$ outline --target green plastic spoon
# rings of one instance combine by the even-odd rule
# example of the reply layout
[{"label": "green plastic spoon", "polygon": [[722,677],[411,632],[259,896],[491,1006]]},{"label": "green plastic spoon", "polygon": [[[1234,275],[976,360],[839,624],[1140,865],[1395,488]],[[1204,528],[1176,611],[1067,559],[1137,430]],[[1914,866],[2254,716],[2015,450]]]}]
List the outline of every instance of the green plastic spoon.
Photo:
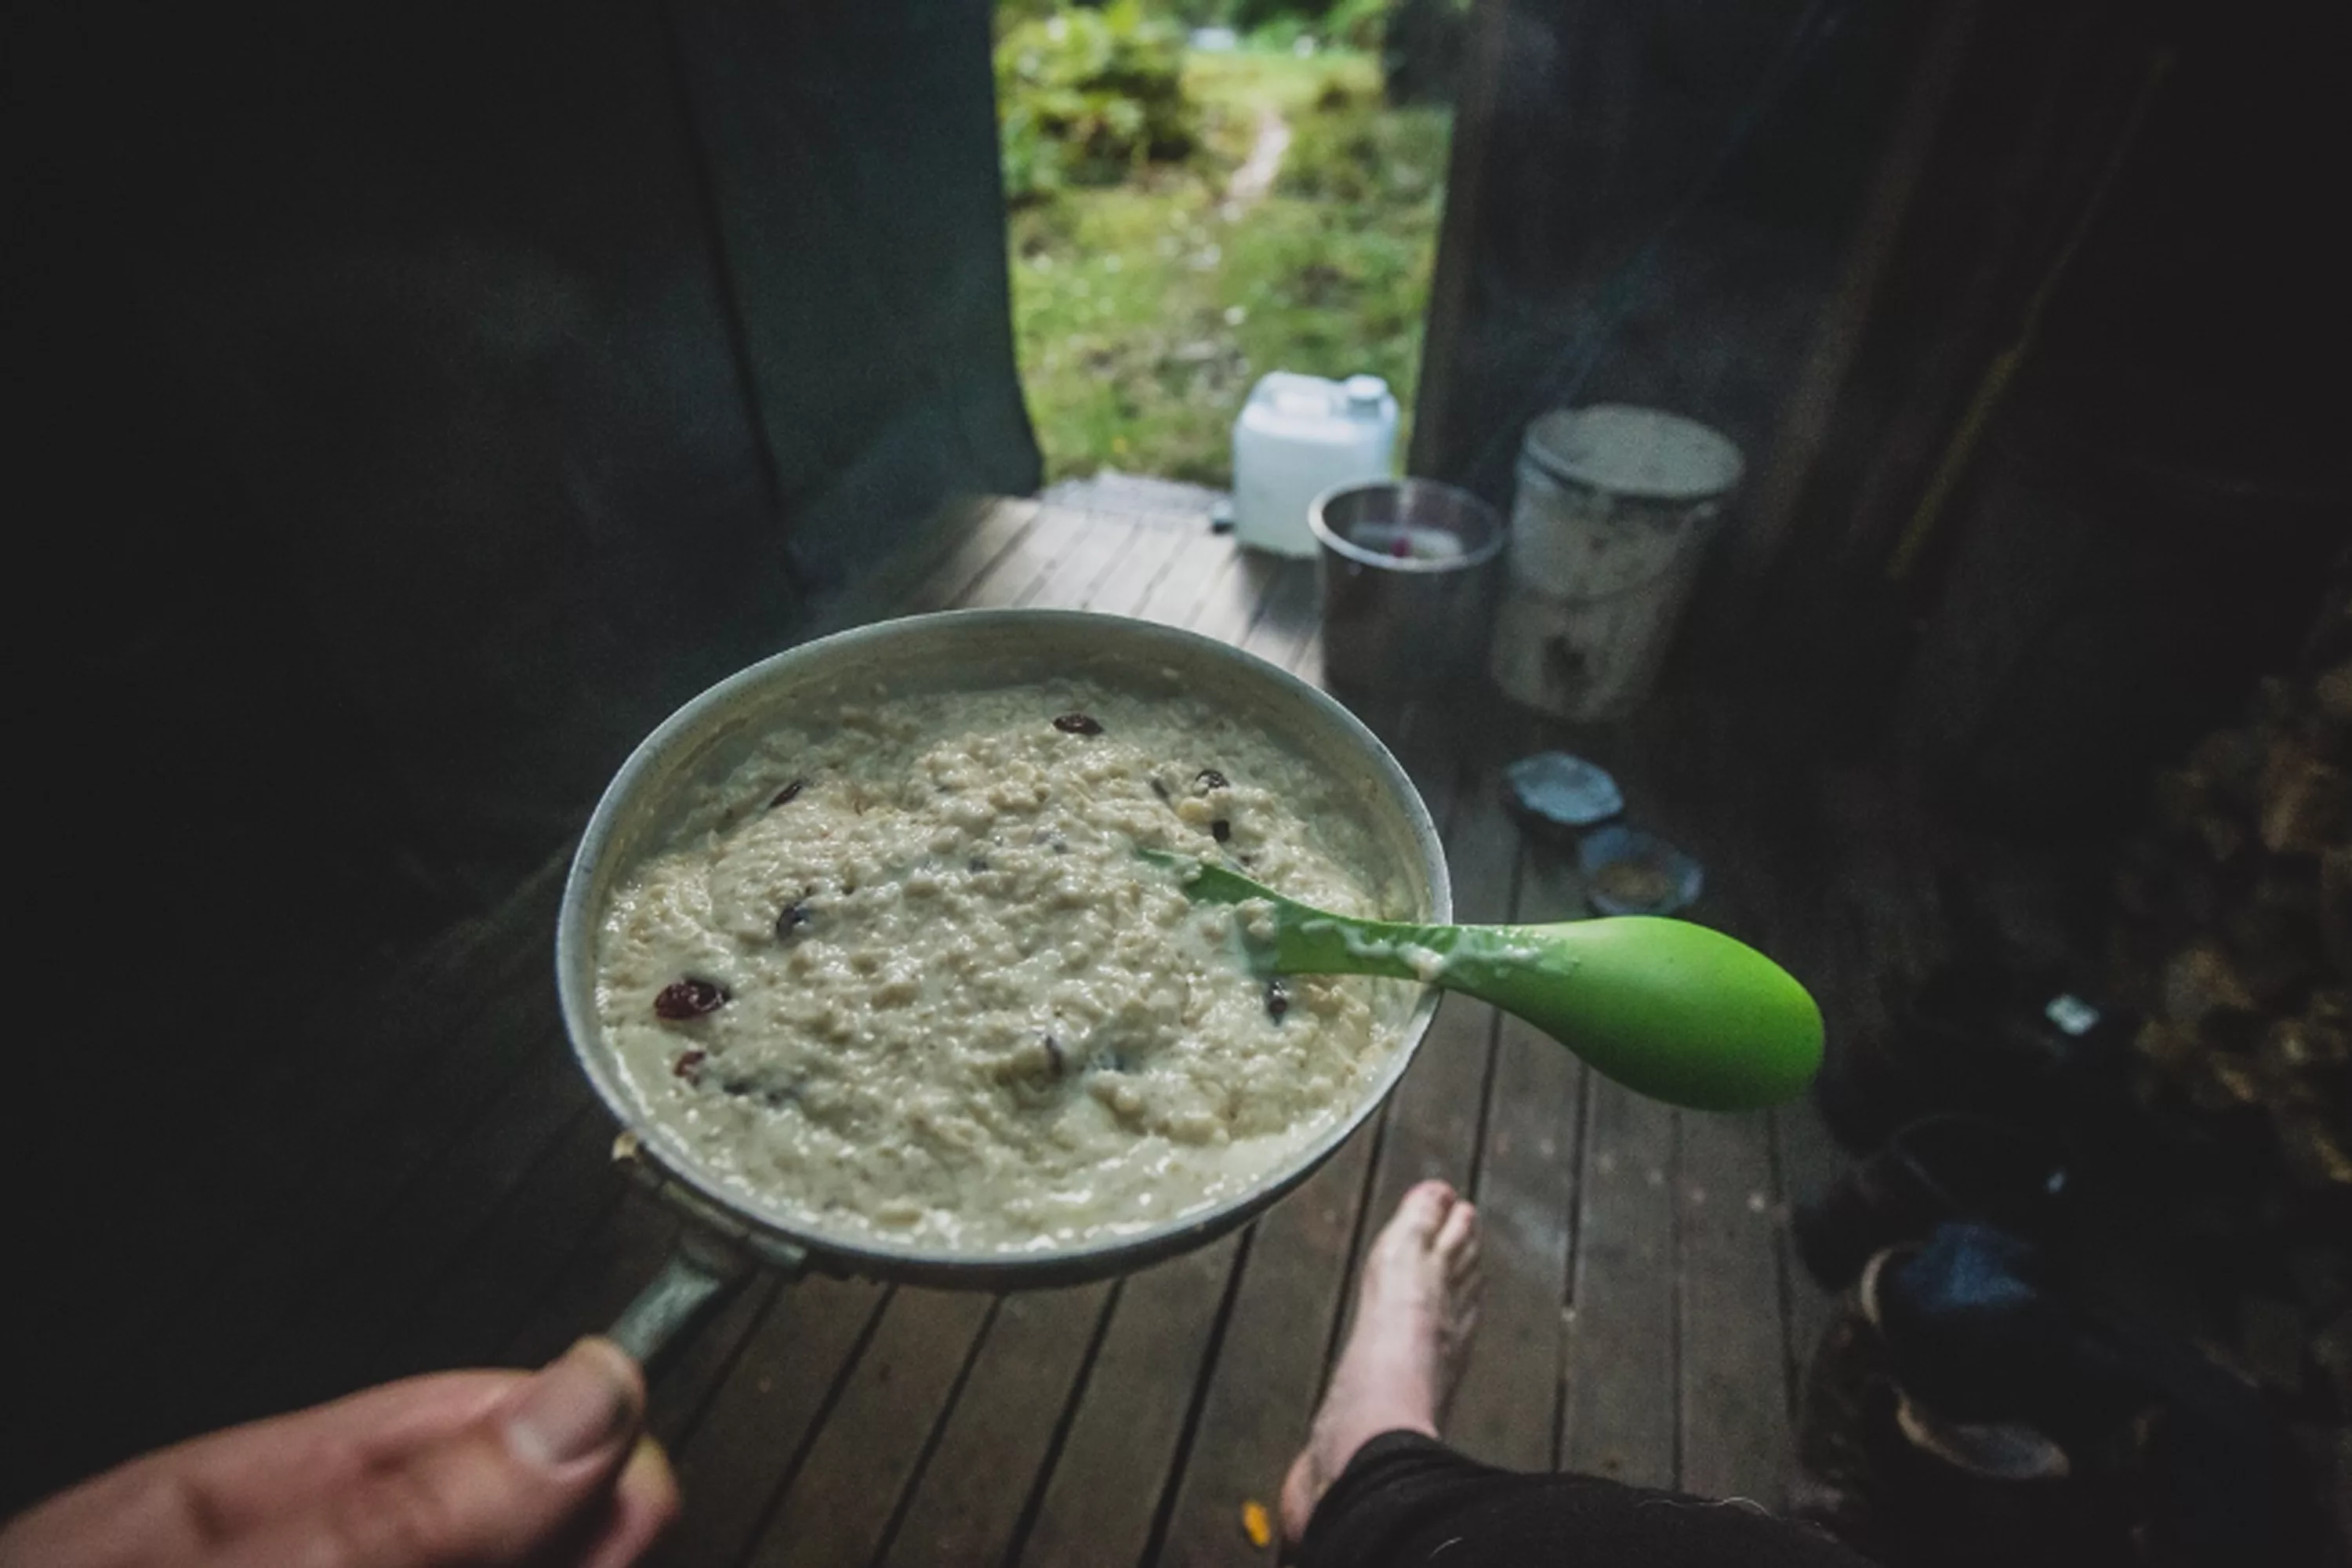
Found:
[{"label": "green plastic spoon", "polygon": [[1822,1058],[1823,1026],[1818,1006],[1801,985],[1766,955],[1709,928],[1674,919],[1630,916],[1539,925],[1423,925],[1346,918],[1296,902],[1222,866],[1142,849],[1144,858],[1176,870],[1192,901],[1234,904],[1262,899],[1272,908],[1271,937],[1242,936],[1252,963],[1264,973],[1363,973],[1412,980],[1476,997],[1531,1023],[1606,1075],[1637,1092],[1679,1106],[1709,1110],[1753,1110],[1790,1100],[1810,1084]]}]

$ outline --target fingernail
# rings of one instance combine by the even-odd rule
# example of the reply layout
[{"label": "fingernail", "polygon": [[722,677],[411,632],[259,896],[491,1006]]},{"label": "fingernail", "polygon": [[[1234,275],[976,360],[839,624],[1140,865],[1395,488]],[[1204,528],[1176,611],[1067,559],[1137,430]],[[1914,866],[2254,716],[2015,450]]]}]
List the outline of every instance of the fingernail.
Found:
[{"label": "fingernail", "polygon": [[628,1461],[624,1468],[624,1486],[635,1479],[647,1485],[675,1490],[677,1483],[674,1471],[661,1445],[651,1435],[641,1435],[636,1440]]},{"label": "fingernail", "polygon": [[562,1465],[588,1457],[612,1442],[634,1418],[635,1390],[609,1359],[618,1354],[584,1339],[533,1377],[508,1421],[509,1441],[524,1458],[541,1465]]}]

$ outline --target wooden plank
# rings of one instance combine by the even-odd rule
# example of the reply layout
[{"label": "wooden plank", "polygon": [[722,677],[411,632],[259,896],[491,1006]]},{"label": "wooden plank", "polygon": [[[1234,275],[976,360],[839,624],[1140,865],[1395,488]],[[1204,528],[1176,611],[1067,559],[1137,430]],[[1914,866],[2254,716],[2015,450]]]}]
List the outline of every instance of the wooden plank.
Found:
[{"label": "wooden plank", "polygon": [[1250,1554],[1241,1523],[1244,1505],[1254,1500],[1273,1510],[1286,1468],[1303,1443],[1321,1386],[1323,1362],[1340,1307],[1374,1136],[1369,1124],[1349,1140],[1304,1184],[1257,1220],[1192,1438],[1182,1455],[1155,1561],[1163,1565],[1231,1563]]},{"label": "wooden plank", "polygon": [[1562,1468],[1643,1485],[1671,1488],[1676,1476],[1676,1404],[1674,1206],[1670,1185],[1675,1171],[1675,1113],[1594,1074],[1588,1086],[1559,1447]]},{"label": "wooden plank", "polygon": [[[1072,1564],[1137,1561],[1149,1544],[1154,1512],[1172,1466],[1179,1461],[1187,1417],[1239,1244],[1232,1237],[1127,1279],[1111,1307],[1101,1350],[1074,1407],[1068,1436],[1044,1481],[1027,1533],[1018,1545],[1023,1562]],[[1147,615],[1229,637],[1245,633],[1258,617],[1255,602],[1244,606],[1243,595],[1264,592],[1271,573],[1245,568],[1228,538],[1202,533],[1181,538],[1166,570],[1151,586],[1140,608]],[[1271,638],[1264,645],[1276,658],[1295,655],[1296,645]]]},{"label": "wooden plank", "polygon": [[[1780,1267],[1786,1411],[1793,1422],[1812,1353],[1837,1314],[1835,1297],[1815,1285],[1796,1253],[1789,1219],[1796,1205],[1816,1196],[1835,1174],[1842,1161],[1810,1095],[1771,1110],[1769,1129],[1774,1185],[1774,1216]],[[1833,1040],[1853,1022],[1851,989],[1869,977],[1854,976],[1823,890],[1834,878],[1799,872],[1776,858],[1763,863],[1745,891],[1755,920],[1750,940],[1790,972],[1822,1008],[1825,1028]],[[1769,825],[1784,841],[1798,803],[1786,800],[1761,801],[1754,819],[1759,841]]]},{"label": "wooden plank", "polygon": [[1111,1302],[1112,1286],[1100,1283],[1069,1289],[1012,1293],[1003,1297],[982,1341],[978,1357],[907,1510],[880,1560],[887,1564],[1001,1563],[1013,1548],[1024,1508],[1039,1481],[1089,1352],[1095,1348]]},{"label": "wooden plank", "polygon": [[[1675,1150],[1667,1184],[1672,1200],[1675,1484],[1700,1494],[1780,1500],[1787,1452],[1787,1378],[1779,1232],[1768,1116],[1685,1113],[1675,1117]],[[1756,815],[1759,795],[1743,776],[1746,753],[1724,708],[1685,687],[1638,721],[1628,787],[1648,821],[1708,866],[1708,890],[1690,914],[1750,941],[1762,939],[1759,927],[1769,868]]]},{"label": "wooden plank", "polygon": [[[1138,523],[1116,515],[1084,514],[1093,519],[1023,601],[1045,607],[1093,608],[1114,614],[1133,614],[1146,601],[1176,552],[1187,541],[1183,531],[1160,524]],[[1069,509],[1046,509],[1067,513]]]},{"label": "wooden plank", "polygon": [[372,1354],[352,1347],[361,1382],[372,1383],[445,1367],[484,1363],[510,1340],[583,1242],[619,1208],[626,1180],[612,1167],[610,1153],[615,1129],[609,1116],[593,1112],[575,1119],[559,1142],[482,1232],[450,1266],[443,1280],[400,1323],[387,1343]]},{"label": "wooden plank", "polygon": [[[1466,1192],[1471,1184],[1497,1019],[1496,1009],[1463,996],[1450,994],[1443,1002],[1412,1065],[1393,1095],[1368,1203],[1367,1224],[1375,1228],[1391,1215],[1406,1191],[1423,1179],[1440,1178]],[[1517,835],[1498,801],[1498,773],[1490,764],[1467,774],[1447,835],[1447,857],[1454,884],[1456,920],[1467,922],[1492,922],[1508,918]],[[1408,767],[1427,800],[1439,791],[1421,746],[1407,740]]]},{"label": "wooden plank", "polygon": [[772,1515],[762,1525],[745,1563],[758,1568],[789,1563],[795,1568],[865,1568],[878,1549],[898,1500],[919,1473],[928,1441],[951,1404],[975,1343],[994,1306],[994,1299],[977,1293],[902,1288],[893,1292],[872,1340],[859,1357]]},{"label": "wooden plank", "polygon": [[1194,626],[1200,622],[1204,607],[1225,576],[1240,568],[1242,554],[1231,536],[1202,532],[1184,541],[1170,564],[1135,612],[1139,617],[1169,625]]},{"label": "wooden plank", "polygon": [[1024,603],[1046,608],[1085,608],[1090,604],[1097,585],[1135,542],[1136,530],[1120,520],[1097,516]]},{"label": "wooden plank", "polygon": [[909,614],[943,609],[960,603],[970,587],[1025,535],[1039,512],[1034,500],[1005,499],[992,503],[977,520],[965,536],[908,595],[905,607]]},{"label": "wooden plank", "polygon": [[1242,648],[1286,668],[1293,666],[1312,643],[1319,616],[1319,592],[1314,562],[1290,560],[1280,563],[1272,573],[1261,611],[1239,642]]},{"label": "wooden plank", "polygon": [[[1593,1075],[1587,1087],[1589,1110],[1560,1447],[1564,1467],[1647,1485],[1721,1487],[1754,1477],[1759,1409],[1775,1424],[1783,1416],[1778,1281],[1766,1123],[1674,1112]],[[1620,748],[1609,762],[1644,823],[1697,856],[1708,868],[1707,893],[1690,916],[1736,926],[1743,868],[1756,858],[1735,748],[1719,713],[1679,689],[1668,691],[1615,737]],[[1777,1473],[1751,1496],[1779,1498]],[[1732,1269],[1733,1279],[1718,1286],[1716,1269]],[[1763,1212],[1747,1207],[1761,1193]]]},{"label": "wooden plank", "polygon": [[[1003,1299],[973,1362],[973,1372],[886,1549],[890,1561],[981,1561],[1000,1557],[1014,1538],[1038,1468],[1049,1461],[1049,1446],[1111,1297],[1107,1285]],[[1034,591],[1034,604],[1125,611],[1145,598],[1158,569],[1110,580],[1128,559],[1166,561],[1174,540],[1172,529],[1149,529],[1118,516],[1098,518]],[[1157,541],[1157,548],[1138,551],[1142,541]]]},{"label": "wooden plank", "polygon": [[[479,1051],[486,1020],[503,1026],[517,1010],[508,998],[520,979],[543,977],[566,859],[552,859],[494,915],[436,947],[368,1004],[311,1023],[305,1048],[290,1053],[223,1127],[219,1142],[186,1169],[186,1179],[159,1195],[160,1229],[143,1249],[149,1270],[182,1279],[191,1295],[206,1301],[224,1297],[243,1306],[272,1294],[268,1284],[236,1272],[242,1254],[219,1248],[221,1213],[240,1215],[241,1241],[319,1235],[318,1209],[309,1202],[320,1179],[334,1180],[349,1171],[356,1150],[368,1150],[367,1170],[414,1169],[385,1134],[430,1135],[488,1098],[489,1074],[518,1058],[509,1051],[487,1063]],[[453,1076],[469,1079],[474,1094],[454,1100],[438,1098]]]},{"label": "wooden plank", "polygon": [[[1385,1138],[1377,1121],[1367,1125],[1297,1192],[1258,1219],[1216,1364],[1209,1372],[1198,1426],[1174,1481],[1158,1561],[1166,1564],[1230,1561],[1239,1548],[1239,1510],[1251,1500],[1273,1506],[1283,1472],[1303,1442],[1349,1298],[1352,1265],[1366,1225],[1384,1218],[1387,1210],[1365,1208],[1376,1147],[1385,1163],[1400,1111],[1391,1104]],[[1497,919],[1507,910],[1511,841],[1507,824],[1483,820],[1474,800],[1457,816],[1451,848],[1470,909]],[[1444,1058],[1467,1046],[1469,1115],[1458,1133],[1462,1182],[1468,1179],[1468,1151],[1475,1142],[1477,1099],[1484,1086],[1492,1009],[1467,1024],[1468,1038],[1453,1039],[1440,1026],[1459,999],[1445,1004],[1407,1076],[1444,1071]]]},{"label": "wooden plank", "polygon": [[538,984],[496,999],[450,1058],[451,1065],[511,1029],[516,1037],[493,1055],[509,1058],[515,1070],[480,1084],[453,1132],[446,1106],[424,1107],[300,1184],[309,1234],[284,1227],[250,1238],[241,1270],[227,1282],[252,1293],[223,1296],[221,1306],[167,1318],[155,1328],[150,1356],[179,1351],[179,1375],[159,1385],[178,1392],[147,1410],[146,1444],[341,1393],[351,1379],[336,1366],[338,1340],[331,1309],[322,1322],[316,1302],[346,1300],[352,1314],[371,1314],[392,1279],[418,1291],[432,1281],[417,1270],[435,1268],[488,1215],[570,1120],[586,1111],[588,1090],[561,1047],[538,1031],[552,1028],[552,991]]},{"label": "wooden plank", "polygon": [[1181,551],[1192,541],[1196,530],[1174,525],[1133,524],[1134,540],[1129,550],[1096,586],[1092,600],[1093,607],[1109,613],[1126,616],[1137,616]]},{"label": "wooden plank", "polygon": [[[440,942],[415,972],[422,979],[415,991],[394,985],[384,997],[394,1024],[362,1007],[350,1010],[354,1044],[289,1058],[271,1083],[253,1086],[268,1116],[236,1120],[206,1158],[181,1170],[186,1180],[157,1194],[157,1230],[142,1245],[121,1237],[99,1262],[79,1321],[53,1322],[48,1333],[62,1346],[85,1345],[107,1365],[47,1426],[46,1447],[105,1463],[208,1426],[228,1376],[282,1320],[296,1289],[315,1281],[324,1258],[339,1257],[427,1157],[478,1115],[500,1080],[485,1075],[468,1098],[429,1102],[415,1080],[447,1078],[457,1053],[518,1012],[492,993],[517,973],[543,972],[545,950],[519,933],[533,922],[527,918]],[[142,1259],[141,1278],[110,1274],[105,1258]],[[534,880],[509,907],[535,911],[545,888]],[[453,979],[442,961],[454,952],[453,972],[467,973],[466,956],[480,960],[488,974]],[[340,1206],[318,1203],[323,1192],[365,1192]],[[150,1282],[161,1277],[176,1280],[169,1298],[157,1298]]]},{"label": "wooden plank", "polygon": [[303,1292],[370,1245],[385,1213],[482,1125],[531,1074],[569,1079],[568,1091],[581,1088],[562,1041],[552,987],[545,984],[543,946],[525,973],[513,976],[421,1072],[384,1091],[374,1105],[375,1123],[350,1129],[339,1155],[305,1173],[290,1173],[272,1184],[269,1203],[248,1219],[230,1265],[194,1296],[195,1307],[157,1326],[150,1349],[164,1364],[226,1369],[241,1364],[282,1326]]},{"label": "wooden plank", "polygon": [[626,1194],[608,1219],[576,1249],[533,1311],[516,1328],[498,1354],[500,1364],[538,1366],[556,1357],[579,1335],[604,1331],[655,1274],[679,1235],[680,1222],[665,1204],[635,1187]]},{"label": "wooden plank", "polygon": [[1793,1421],[1813,1354],[1838,1314],[1838,1298],[1816,1284],[1796,1254],[1789,1222],[1795,1205],[1817,1196],[1842,1167],[1833,1142],[1809,1098],[1772,1110],[1772,1143],[1779,1195],[1775,1214],[1783,1281],[1784,1354],[1788,1413]]},{"label": "wooden plank", "polygon": [[[1485,1138],[1473,1194],[1480,1219],[1486,1286],[1475,1348],[1445,1426],[1445,1437],[1474,1458],[1518,1470],[1541,1471],[1556,1467],[1560,1380],[1585,1069],[1567,1049],[1528,1024],[1502,1016],[1488,1092]],[[1572,918],[1583,911],[1581,883],[1566,858],[1524,851],[1513,919],[1527,924]]]},{"label": "wooden plank", "polygon": [[1681,1438],[1678,1482],[1684,1489],[1706,1497],[1742,1497],[1776,1506],[1782,1494],[1790,1446],[1777,1226],[1773,1212],[1769,1119],[1763,1113],[1716,1114],[1680,1112],[1680,1180],[1676,1183],[1680,1331],[1679,1375]]},{"label": "wooden plank", "polygon": [[1222,641],[1240,646],[1261,614],[1267,594],[1279,572],[1280,563],[1255,551],[1235,551],[1231,566],[1214,579],[1190,622],[1192,629]]},{"label": "wooden plank", "polygon": [[[280,1185],[289,1166],[303,1175],[319,1163],[348,1155],[351,1134],[383,1118],[384,1097],[450,1049],[472,1018],[534,964],[544,964],[569,856],[551,858],[495,910],[453,927],[355,1004],[347,994],[318,1011],[235,1100],[219,1108],[235,1114],[201,1123],[212,1134],[159,1197],[151,1249],[135,1248],[147,1270],[179,1267],[182,1249],[202,1251],[224,1200],[244,1206]],[[257,1125],[282,1129],[273,1140],[250,1136]],[[220,1259],[207,1255],[198,1268],[216,1272]]]},{"label": "wooden plank", "polygon": [[[1414,784],[1444,841],[1451,847],[1464,827],[1456,819],[1462,798],[1457,789],[1459,775],[1451,727],[1441,723],[1428,702],[1375,701],[1360,716],[1386,739]],[[1383,1195],[1380,1173],[1390,1159],[1387,1144],[1396,1121],[1398,1098],[1416,1076],[1444,1070],[1427,1066],[1433,1041],[1426,1035],[1413,1062],[1375,1121],[1376,1152],[1345,1270],[1351,1281],[1370,1237],[1392,1212],[1402,1187],[1392,1196]],[[1347,1295],[1325,1354],[1324,1379],[1328,1382],[1330,1366],[1353,1316],[1353,1292]],[[1432,1024],[1432,1034],[1445,1018],[1443,1003]]]},{"label": "wooden plank", "polygon": [[772,1275],[755,1278],[707,1324],[700,1328],[657,1366],[648,1394],[646,1430],[673,1453],[696,1432],[715,1402],[716,1392],[729,1382],[751,1335],[768,1321],[792,1286]]},{"label": "wooden plank", "polygon": [[1309,683],[1327,689],[1325,649],[1318,603],[1316,624],[1291,667],[1294,673]]},{"label": "wooden plank", "polygon": [[1235,1259],[1240,1237],[1234,1235],[1123,1280],[1097,1352],[1024,1539],[1015,1543],[1016,1560],[1029,1568],[1087,1568],[1139,1562],[1148,1544],[1155,1508],[1177,1452]]},{"label": "wooden plank", "polygon": [[380,1225],[371,1228],[365,1247],[311,1295],[289,1330],[276,1336],[262,1360],[235,1378],[226,1414],[245,1417],[308,1404],[347,1391],[352,1346],[380,1342],[430,1289],[445,1268],[576,1120],[603,1113],[593,1107],[591,1091],[567,1055],[551,1045],[539,1068],[523,1074],[460,1145],[435,1165]]},{"label": "wooden plank", "polygon": [[740,1343],[698,1420],[678,1420],[671,1456],[688,1507],[658,1557],[664,1563],[704,1564],[737,1562],[799,1462],[851,1362],[873,1329],[890,1293],[880,1284],[814,1276],[772,1289],[765,1312]]},{"label": "wooden plank", "polygon": [[958,603],[966,607],[1006,607],[1026,604],[1061,560],[1096,521],[1093,514],[1055,507],[1040,507],[1031,528],[968,587]]}]

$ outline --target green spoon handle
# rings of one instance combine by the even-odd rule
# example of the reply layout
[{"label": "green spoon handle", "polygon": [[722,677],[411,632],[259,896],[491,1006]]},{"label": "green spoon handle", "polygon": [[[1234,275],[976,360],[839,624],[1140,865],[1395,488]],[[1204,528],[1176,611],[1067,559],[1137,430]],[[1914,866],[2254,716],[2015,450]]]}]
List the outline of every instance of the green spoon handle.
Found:
[{"label": "green spoon handle", "polygon": [[1476,997],[1528,1021],[1612,1079],[1653,1098],[1700,1110],[1748,1110],[1779,1103],[1802,1092],[1819,1068],[1824,1036],[1820,1010],[1802,986],[1768,956],[1710,928],[1668,918],[1624,917],[1538,925],[1457,926],[1376,921],[1338,916],[1288,900],[1222,867],[1204,864],[1190,875],[1185,890],[1194,900],[1235,903],[1262,899],[1271,907],[1271,924],[1244,921],[1244,939],[1254,963],[1274,973],[1361,973],[1412,980]]}]

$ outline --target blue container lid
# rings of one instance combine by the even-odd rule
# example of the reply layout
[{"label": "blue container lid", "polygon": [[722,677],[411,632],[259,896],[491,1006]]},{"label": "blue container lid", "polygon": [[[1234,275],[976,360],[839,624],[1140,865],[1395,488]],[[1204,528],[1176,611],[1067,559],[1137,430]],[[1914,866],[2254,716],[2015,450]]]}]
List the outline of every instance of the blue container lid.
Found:
[{"label": "blue container lid", "polygon": [[1592,763],[1566,752],[1554,751],[1537,753],[1510,763],[1504,773],[1512,803],[1537,818],[1565,827],[1580,830],[1620,815],[1624,804],[1619,786],[1609,773]]},{"label": "blue container lid", "polygon": [[1640,830],[1612,825],[1587,835],[1578,845],[1578,858],[1585,881],[1588,900],[1599,913],[1612,915],[1669,915],[1695,903],[1703,888],[1703,872],[1698,863],[1663,839]]}]

